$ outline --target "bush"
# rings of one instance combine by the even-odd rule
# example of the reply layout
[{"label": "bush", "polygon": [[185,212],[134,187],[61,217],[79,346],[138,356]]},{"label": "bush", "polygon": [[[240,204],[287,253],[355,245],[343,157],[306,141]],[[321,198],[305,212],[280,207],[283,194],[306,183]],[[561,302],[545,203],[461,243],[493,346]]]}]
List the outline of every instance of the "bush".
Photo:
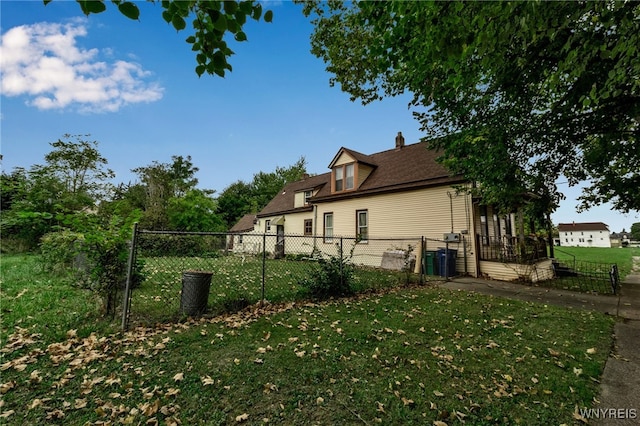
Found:
[{"label": "bush", "polygon": [[337,244],[338,250],[338,255],[325,257],[321,252],[317,251],[313,252],[313,259],[317,261],[317,266],[310,271],[309,276],[299,281],[299,285],[313,297],[323,299],[334,297],[342,297],[354,294],[354,284],[355,272],[351,260],[355,243],[348,257],[344,255],[342,247]]},{"label": "bush", "polygon": [[[128,239],[130,235],[130,224],[116,220],[105,227],[97,226],[93,229],[84,233],[79,233],[66,230],[47,234],[43,238],[40,246],[45,266],[50,271],[57,272],[72,271],[72,277],[75,285],[96,292],[103,299],[103,315],[115,315],[117,291],[124,288],[126,281],[130,243]],[[139,260],[133,268],[132,287],[139,286],[145,277],[142,272],[143,263]]]}]

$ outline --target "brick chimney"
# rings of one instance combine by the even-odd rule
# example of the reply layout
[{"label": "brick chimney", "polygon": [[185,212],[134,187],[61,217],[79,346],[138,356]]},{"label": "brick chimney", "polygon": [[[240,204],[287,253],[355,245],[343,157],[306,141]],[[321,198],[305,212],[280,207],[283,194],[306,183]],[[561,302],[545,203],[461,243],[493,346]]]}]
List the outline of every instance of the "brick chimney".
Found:
[{"label": "brick chimney", "polygon": [[405,141],[404,137],[403,137],[401,132],[398,132],[398,133],[395,139],[395,145],[396,149],[401,149],[403,146],[404,148]]}]

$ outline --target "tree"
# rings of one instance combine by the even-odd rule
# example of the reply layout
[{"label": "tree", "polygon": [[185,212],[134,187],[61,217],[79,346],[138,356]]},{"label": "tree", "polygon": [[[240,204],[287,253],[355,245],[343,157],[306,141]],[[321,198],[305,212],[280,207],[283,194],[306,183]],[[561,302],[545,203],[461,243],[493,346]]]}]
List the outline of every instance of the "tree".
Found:
[{"label": "tree", "polygon": [[442,160],[453,172],[460,173],[479,183],[477,190],[488,202],[497,202],[508,207],[520,202],[525,191],[542,195],[537,202],[543,210],[552,211],[562,197],[555,183],[562,177],[572,185],[585,180],[591,181],[581,196],[581,209],[609,201],[621,212],[640,209],[640,129],[638,123],[640,115],[640,2],[407,2],[401,1],[344,3],[303,1],[305,14],[313,16],[312,52],[327,63],[327,70],[334,74],[330,82],[365,103],[406,92],[414,94],[412,104],[433,148],[442,150]]},{"label": "tree", "polygon": [[[215,0],[162,0],[161,3],[163,19],[178,31],[184,30],[187,26],[187,19],[192,19],[193,33],[186,38],[186,42],[191,45],[191,50],[195,51],[197,64],[195,71],[200,76],[206,72],[224,77],[227,70],[232,72],[232,68],[227,60],[234,53],[228,46],[225,36],[230,35],[238,42],[247,41],[247,35],[242,29],[249,18],[258,21],[262,18],[266,22],[271,22],[274,14],[270,11],[266,11],[263,15],[262,3],[254,0],[229,1]],[[134,20],[139,20],[140,10],[134,2],[125,0],[110,0],[123,15]],[[104,12],[107,8],[105,1],[96,1],[76,0],[85,15]],[[53,0],[43,0],[45,5]]]},{"label": "tree", "polygon": [[186,193],[184,197],[175,197],[169,200],[167,209],[168,213],[168,221],[170,229],[179,231],[200,232],[222,232],[226,230],[226,226],[223,219],[217,212],[217,203],[211,196],[211,192],[194,189]]},{"label": "tree", "polygon": [[635,222],[637,223],[632,224],[630,231],[631,235],[631,238],[635,241],[640,241],[640,222]]},{"label": "tree", "polygon": [[175,197],[180,197],[197,186],[198,182],[195,176],[199,169],[192,164],[191,157],[172,156],[172,163],[160,163],[155,161],[150,165],[131,170],[138,175],[142,184],[146,191],[144,203],[144,214],[141,220],[141,226],[151,229],[169,229],[167,209],[169,200]]},{"label": "tree", "polygon": [[84,227],[86,223],[81,212],[92,210],[101,197],[110,192],[113,186],[107,181],[114,176],[113,172],[106,168],[107,160],[98,152],[98,142],[84,140],[82,136],[64,135],[63,139],[51,143],[52,151],[45,155],[45,164],[35,164],[30,169],[16,168],[10,175],[2,174],[2,191],[3,191],[1,223],[3,238],[16,239],[24,249],[33,249],[38,245],[42,236],[48,232],[61,227]]},{"label": "tree", "polygon": [[65,134],[63,138],[49,144],[55,149],[45,155],[46,166],[42,168],[44,172],[56,177],[64,184],[66,193],[79,199],[84,198],[87,203],[94,203],[99,199],[104,197],[112,188],[108,180],[115,176],[113,171],[105,168],[108,162],[98,151],[98,142],[82,139],[91,135],[73,135]]}]

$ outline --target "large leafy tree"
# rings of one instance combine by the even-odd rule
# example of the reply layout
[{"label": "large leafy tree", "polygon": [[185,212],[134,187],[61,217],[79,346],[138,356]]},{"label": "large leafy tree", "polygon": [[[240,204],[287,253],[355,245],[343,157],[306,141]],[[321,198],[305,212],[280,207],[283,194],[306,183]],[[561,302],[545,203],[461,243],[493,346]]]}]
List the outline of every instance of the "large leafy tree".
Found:
[{"label": "large leafy tree", "polygon": [[581,196],[582,209],[608,201],[621,212],[640,209],[640,128],[640,3],[612,1],[532,2],[326,2],[304,0],[306,14],[313,16],[312,52],[328,64],[327,70],[335,75],[330,81],[366,104],[380,98],[411,92],[416,113],[434,148],[443,150],[443,162],[455,172],[463,173],[480,184],[477,189],[487,200],[510,206],[521,201],[523,192],[536,192],[542,210],[552,210],[562,196],[555,185],[559,178],[573,185],[585,180],[590,182]]},{"label": "large leafy tree", "polygon": [[[247,35],[242,29],[249,18],[258,21],[262,19],[266,22],[272,22],[273,13],[268,10],[263,12],[262,2],[254,0],[229,1],[215,0],[159,0],[163,19],[178,31],[184,30],[188,27],[192,29],[186,41],[195,53],[197,64],[195,70],[199,76],[205,73],[218,75],[224,77],[227,71],[233,71],[228,59],[234,53],[228,45],[229,37],[238,42],[247,41]],[[141,12],[135,2],[124,0],[111,0],[112,4],[125,16],[134,20],[138,20]],[[107,8],[107,2],[94,0],[76,0],[83,13],[87,15],[104,12]],[[53,0],[43,0],[45,5]],[[148,0],[154,3],[158,0]],[[191,25],[187,24],[190,19]]]},{"label": "large leafy tree", "polygon": [[[198,181],[195,175],[199,169],[193,165],[190,156],[172,156],[172,163],[162,163],[155,161],[150,165],[136,168],[131,170],[138,175],[145,194],[143,204],[144,213],[141,222],[141,226],[152,229],[169,229],[168,205],[170,199],[182,197],[197,186]],[[139,191],[139,186],[129,187],[132,192],[126,196],[132,200]]]},{"label": "large leafy tree", "polygon": [[44,157],[44,164],[36,164],[28,169],[16,168],[9,174],[2,174],[2,189],[3,193],[1,222],[3,238],[18,239],[22,247],[29,249],[36,247],[43,234],[62,227],[83,227],[86,222],[85,213],[93,210],[101,199],[111,192],[112,186],[109,180],[115,175],[107,167],[107,160],[98,152],[98,142],[84,140],[86,136],[77,136],[65,135],[61,140],[50,143],[53,149]]}]

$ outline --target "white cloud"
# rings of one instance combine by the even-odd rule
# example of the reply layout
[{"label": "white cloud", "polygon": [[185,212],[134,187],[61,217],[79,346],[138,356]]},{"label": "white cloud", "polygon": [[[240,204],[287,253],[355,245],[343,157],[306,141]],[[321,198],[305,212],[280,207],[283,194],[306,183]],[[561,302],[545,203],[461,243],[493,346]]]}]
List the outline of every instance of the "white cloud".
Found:
[{"label": "white cloud", "polygon": [[56,23],[39,23],[31,25],[24,25],[12,28],[2,35],[0,47],[0,68],[2,72],[1,93],[6,96],[27,96],[27,104],[42,110],[62,109],[71,108],[83,112],[113,112],[128,104],[157,101],[162,98],[163,89],[158,83],[149,81],[151,73],[144,70],[138,63],[119,60],[108,62],[101,60],[99,56],[112,56],[113,52],[106,48],[102,53],[97,49],[84,49],[76,45],[76,39],[87,35],[87,28],[79,23],[60,24]]}]

